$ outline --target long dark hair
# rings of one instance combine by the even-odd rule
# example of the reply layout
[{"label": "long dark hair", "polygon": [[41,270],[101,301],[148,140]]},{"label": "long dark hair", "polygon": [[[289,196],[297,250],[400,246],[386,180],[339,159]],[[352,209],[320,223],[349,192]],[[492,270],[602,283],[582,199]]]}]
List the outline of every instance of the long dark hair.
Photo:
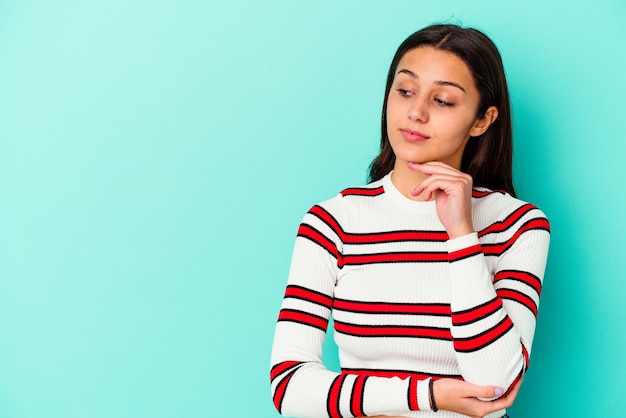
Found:
[{"label": "long dark hair", "polygon": [[439,24],[427,27],[409,36],[399,47],[392,61],[388,73],[382,112],[381,141],[381,152],[370,165],[369,176],[370,182],[379,180],[393,169],[395,162],[395,157],[388,138],[386,115],[388,98],[399,62],[406,52],[422,46],[428,46],[453,53],[465,62],[473,76],[480,95],[480,103],[476,117],[482,117],[490,105],[498,108],[498,117],[484,134],[469,140],[462,155],[461,171],[471,175],[475,186],[487,187],[493,190],[504,190],[515,197],[515,192],[512,180],[512,125],[508,89],[501,57],[495,44],[483,33],[475,29],[446,24]]}]

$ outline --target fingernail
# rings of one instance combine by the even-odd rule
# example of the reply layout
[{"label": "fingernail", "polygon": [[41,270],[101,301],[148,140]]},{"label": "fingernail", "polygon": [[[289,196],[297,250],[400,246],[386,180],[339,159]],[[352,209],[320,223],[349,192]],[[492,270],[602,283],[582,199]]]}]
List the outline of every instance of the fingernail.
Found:
[{"label": "fingernail", "polygon": [[502,388],[497,387],[495,390],[495,396],[497,397],[502,396],[502,395],[504,392]]}]

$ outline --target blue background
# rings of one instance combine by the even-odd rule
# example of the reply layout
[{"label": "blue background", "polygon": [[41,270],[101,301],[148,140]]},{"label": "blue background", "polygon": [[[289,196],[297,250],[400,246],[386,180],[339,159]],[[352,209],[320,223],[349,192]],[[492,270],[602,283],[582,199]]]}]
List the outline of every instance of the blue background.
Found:
[{"label": "blue background", "polygon": [[[624,158],[626,154],[626,4],[619,0],[586,2],[408,1],[379,2],[289,1],[255,2],[139,0],[3,0],[0,4],[0,417],[276,417],[269,394],[269,354],[297,225],[308,207],[366,179],[366,170],[377,149],[386,69],[400,41],[426,24],[444,21],[474,26],[487,32],[501,49],[509,81],[514,111],[516,180],[520,196],[542,208],[552,220],[553,238],[530,370],[512,413],[517,417],[621,416],[626,408],[626,391],[623,386],[626,306]],[[331,350],[327,356],[330,366],[337,362]]]}]

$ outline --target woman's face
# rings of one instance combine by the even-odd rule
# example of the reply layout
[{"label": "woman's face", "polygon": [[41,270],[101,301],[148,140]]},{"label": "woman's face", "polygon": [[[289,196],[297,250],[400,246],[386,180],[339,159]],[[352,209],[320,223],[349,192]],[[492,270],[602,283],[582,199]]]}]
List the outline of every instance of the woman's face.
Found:
[{"label": "woman's face", "polygon": [[400,60],[388,98],[387,107],[387,128],[389,140],[396,157],[396,167],[409,161],[419,163],[435,161],[443,162],[455,168],[460,169],[463,152],[469,138],[483,133],[497,116],[497,109],[491,106],[484,117],[477,118],[480,96],[471,73],[465,62],[452,53],[426,46],[410,50]]}]

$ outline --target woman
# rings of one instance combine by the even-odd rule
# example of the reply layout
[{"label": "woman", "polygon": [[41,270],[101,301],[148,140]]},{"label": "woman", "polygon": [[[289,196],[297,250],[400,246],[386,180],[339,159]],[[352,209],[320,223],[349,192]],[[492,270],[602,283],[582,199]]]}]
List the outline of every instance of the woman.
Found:
[{"label": "woman", "polygon": [[[549,242],[549,224],[542,211],[516,198],[512,182],[512,139],[508,92],[501,58],[494,44],[481,32],[452,25],[434,25],[414,33],[401,44],[390,66],[383,107],[381,151],[370,167],[370,184],[344,190],[336,197],[311,208],[302,221],[295,244],[288,284],[277,324],[272,355],[271,386],[275,407],[284,415],[308,417],[390,416],[421,417],[502,417],[513,402],[528,366]],[[321,348],[332,311],[342,373],[329,372],[321,363]]]}]

